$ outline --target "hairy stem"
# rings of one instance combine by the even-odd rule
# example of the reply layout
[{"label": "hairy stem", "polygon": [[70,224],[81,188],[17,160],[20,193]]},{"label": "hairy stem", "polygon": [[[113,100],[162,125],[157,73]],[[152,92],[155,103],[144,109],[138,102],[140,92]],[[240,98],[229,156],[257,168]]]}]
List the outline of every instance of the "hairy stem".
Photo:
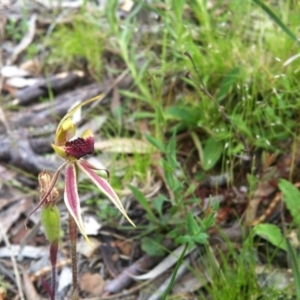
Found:
[{"label": "hairy stem", "polygon": [[57,260],[58,246],[58,242],[57,240],[53,242],[52,242],[50,246],[50,254],[51,270],[52,274],[51,283],[51,289],[52,291],[51,296],[51,300],[55,300],[56,290],[56,266]]},{"label": "hairy stem", "polygon": [[79,299],[78,296],[78,288],[77,269],[77,250],[76,252],[77,244],[77,235],[78,231],[77,229],[77,225],[73,217],[69,213],[69,229],[70,247],[71,263],[72,273],[72,277],[73,291],[72,300],[76,300]]}]

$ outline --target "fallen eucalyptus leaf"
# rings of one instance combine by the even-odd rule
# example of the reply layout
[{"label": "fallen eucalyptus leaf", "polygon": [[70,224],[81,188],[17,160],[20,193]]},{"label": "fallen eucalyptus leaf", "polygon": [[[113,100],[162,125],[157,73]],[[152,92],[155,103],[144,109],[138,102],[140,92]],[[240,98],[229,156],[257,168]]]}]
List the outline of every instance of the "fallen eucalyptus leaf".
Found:
[{"label": "fallen eucalyptus leaf", "polygon": [[96,142],[95,145],[95,149],[100,150],[104,152],[123,153],[127,154],[136,153],[144,154],[148,153],[152,153],[154,148],[147,142],[142,140],[132,139],[134,138],[115,138],[117,139],[113,139],[102,141]]},{"label": "fallen eucalyptus leaf", "polygon": [[[139,280],[146,280],[155,278],[160,275],[175,264],[183,251],[185,245],[181,245],[176,249],[172,252],[163,260],[155,267],[152,270],[145,274],[138,276],[132,276],[134,279]],[[187,250],[185,256],[191,252],[194,248],[192,248]]]}]

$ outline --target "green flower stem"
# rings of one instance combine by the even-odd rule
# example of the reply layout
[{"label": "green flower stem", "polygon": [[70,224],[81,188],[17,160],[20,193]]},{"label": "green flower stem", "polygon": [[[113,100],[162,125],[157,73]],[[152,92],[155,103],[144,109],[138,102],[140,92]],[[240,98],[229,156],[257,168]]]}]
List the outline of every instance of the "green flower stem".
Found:
[{"label": "green flower stem", "polygon": [[47,205],[42,208],[41,218],[43,226],[44,226],[45,234],[50,243],[50,253],[51,271],[52,275],[51,282],[51,286],[50,290],[51,290],[50,296],[51,300],[55,300],[56,290],[56,268],[58,248],[58,244],[60,233],[60,216],[59,211],[56,205]]},{"label": "green flower stem", "polygon": [[72,275],[73,291],[72,300],[76,300],[79,299],[78,294],[78,288],[77,269],[77,242],[77,236],[78,232],[77,225],[74,219],[70,213],[69,215],[69,229],[70,249],[71,261]]}]

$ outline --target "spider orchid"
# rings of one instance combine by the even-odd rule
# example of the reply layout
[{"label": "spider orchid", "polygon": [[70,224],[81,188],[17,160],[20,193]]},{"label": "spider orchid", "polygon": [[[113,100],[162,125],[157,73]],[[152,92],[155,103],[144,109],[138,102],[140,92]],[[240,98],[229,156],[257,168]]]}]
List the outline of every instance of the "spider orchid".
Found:
[{"label": "spider orchid", "polygon": [[113,203],[132,225],[135,226],[135,225],[128,216],[120,200],[108,182],[108,181],[98,175],[94,171],[96,168],[86,161],[83,157],[94,152],[94,138],[93,133],[89,130],[84,131],[80,137],[74,138],[76,132],[76,128],[72,120],[73,114],[82,106],[95,100],[99,99],[100,96],[87,100],[77,105],[66,114],[60,122],[56,131],[55,141],[52,146],[56,153],[65,160],[56,171],[49,185],[48,189],[44,194],[39,204],[29,216],[45,203],[51,201],[49,196],[53,190],[56,182],[62,169],[65,168],[65,183],[64,198],[65,204],[70,214],[75,221],[80,231],[90,245],[90,242],[85,232],[81,215],[80,204],[78,193],[78,188],[77,184],[78,172],[81,171],[87,175],[90,179]]}]

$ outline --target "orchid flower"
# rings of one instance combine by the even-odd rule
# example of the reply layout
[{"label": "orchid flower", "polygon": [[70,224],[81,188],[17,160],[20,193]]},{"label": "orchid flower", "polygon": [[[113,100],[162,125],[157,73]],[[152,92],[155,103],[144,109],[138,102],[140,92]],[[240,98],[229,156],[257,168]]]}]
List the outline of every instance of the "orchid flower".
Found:
[{"label": "orchid flower", "polygon": [[72,120],[73,114],[82,106],[95,100],[99,99],[99,95],[97,97],[87,100],[77,105],[72,109],[63,117],[58,126],[56,132],[55,140],[52,146],[56,153],[64,159],[64,161],[54,174],[47,191],[43,196],[39,204],[30,215],[35,212],[38,208],[46,202],[54,187],[61,170],[65,167],[65,185],[64,198],[65,204],[70,214],[75,221],[80,231],[90,245],[90,242],[85,232],[81,215],[80,204],[78,193],[78,188],[77,184],[78,172],[81,171],[87,175],[90,179],[99,189],[102,193],[106,195],[126,218],[134,227],[135,225],[128,216],[119,198],[106,179],[102,178],[94,172],[96,168],[82,158],[94,152],[94,138],[93,133],[89,130],[84,131],[80,137],[75,138],[76,128]]}]

